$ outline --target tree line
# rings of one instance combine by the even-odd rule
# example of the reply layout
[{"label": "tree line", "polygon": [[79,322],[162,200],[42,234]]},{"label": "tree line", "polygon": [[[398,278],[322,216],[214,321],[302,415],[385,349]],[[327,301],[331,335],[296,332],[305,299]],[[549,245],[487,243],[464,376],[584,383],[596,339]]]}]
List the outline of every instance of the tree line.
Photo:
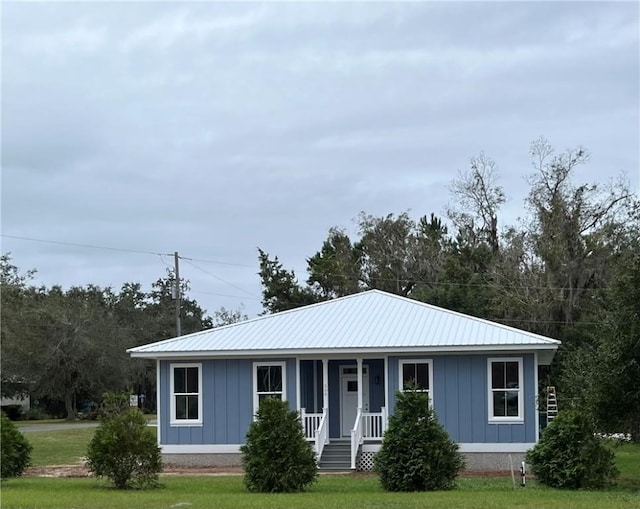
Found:
[{"label": "tree line", "polygon": [[589,161],[589,153],[583,147],[558,152],[542,137],[531,144],[532,171],[527,180],[529,186],[522,217],[516,225],[501,225],[500,212],[507,199],[499,180],[496,162],[483,153],[470,159],[469,170],[459,174],[450,187],[452,201],[443,218],[433,213],[414,219],[408,212],[377,217],[362,212],[356,221],[357,235],[349,236],[344,228],[332,227],[318,251],[307,259],[307,278],[303,283],[277,259],[259,249],[263,304],[265,311],[271,313],[371,289],[378,289],[561,340],[562,344],[551,368],[541,378],[541,395],[548,384],[557,386],[563,404],[587,406],[603,431],[632,433],[640,439],[640,204],[622,176],[606,184],[579,183],[579,169]]},{"label": "tree line", "polygon": [[[84,403],[99,402],[104,391],[129,390],[136,394],[146,394],[148,408],[155,408],[155,363],[147,360],[130,358],[125,349],[175,336],[175,302],[172,297],[175,280],[173,272],[169,269],[166,276],[155,281],[148,292],[143,291],[141,283],[125,283],[118,292],[109,287],[103,288],[92,284],[71,288],[35,286],[31,283],[36,271],[21,272],[7,253],[0,258],[0,277],[2,306],[1,341],[2,395],[12,397],[26,392],[49,414],[73,418]],[[211,317],[192,299],[188,297],[189,283],[181,279],[181,321],[183,335],[247,317],[240,311],[229,311],[222,308]]]}]

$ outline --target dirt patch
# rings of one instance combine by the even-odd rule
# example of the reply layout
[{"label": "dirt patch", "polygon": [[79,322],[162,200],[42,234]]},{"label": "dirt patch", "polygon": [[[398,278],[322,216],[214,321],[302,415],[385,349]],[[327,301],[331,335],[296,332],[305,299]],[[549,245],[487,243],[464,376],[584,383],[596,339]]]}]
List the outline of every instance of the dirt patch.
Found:
[{"label": "dirt patch", "polygon": [[83,464],[77,464],[73,465],[60,465],[36,467],[31,467],[26,470],[23,475],[30,477],[41,477],[64,478],[75,478],[90,477],[91,475],[87,467]]},{"label": "dirt patch", "polygon": [[[23,475],[30,477],[69,478],[83,478],[92,476],[84,462],[80,462],[73,465],[58,465],[35,467],[31,467],[26,470]],[[165,466],[162,471],[162,475],[239,475],[243,474],[243,470],[239,467],[217,468],[208,468],[200,467],[192,468]]]},{"label": "dirt patch", "polygon": [[[30,467],[24,472],[24,476],[33,477],[66,478],[84,478],[92,476],[84,462],[78,462],[77,464],[71,465],[60,465],[36,467]],[[172,476],[177,475],[211,476],[234,475],[241,475],[245,472],[239,467],[175,467],[168,465],[163,468],[162,475]],[[511,471],[472,470],[462,472],[462,477],[510,477]],[[372,475],[371,473],[363,472],[359,472],[358,475]],[[516,477],[519,481],[519,473],[516,471]]]}]

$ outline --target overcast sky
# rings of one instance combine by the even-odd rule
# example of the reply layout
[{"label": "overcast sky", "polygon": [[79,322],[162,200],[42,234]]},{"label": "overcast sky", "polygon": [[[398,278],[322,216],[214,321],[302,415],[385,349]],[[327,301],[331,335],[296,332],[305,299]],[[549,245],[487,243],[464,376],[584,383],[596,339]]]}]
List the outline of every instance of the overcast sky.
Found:
[{"label": "overcast sky", "polygon": [[121,286],[122,282],[139,281],[147,288],[173,264],[172,257],[21,240],[11,236],[160,253],[174,253],[204,261],[182,262],[180,274],[191,281],[191,296],[211,313],[221,306],[235,310],[242,302],[249,317],[261,312],[257,246],[278,257],[304,281],[305,259],[320,248],[331,225],[354,231],[354,219],[361,210],[378,216],[410,210],[413,216],[444,213],[450,181],[482,150],[495,160],[509,200],[501,216],[504,226],[522,214],[530,171],[529,144],[543,134],[560,151],[583,144],[591,153],[591,162],[579,171],[582,182],[604,182],[625,170],[634,190],[639,187],[639,8],[637,2],[426,3],[354,3],[54,2],[2,3],[2,252],[11,252],[20,269],[38,268],[37,284]]}]

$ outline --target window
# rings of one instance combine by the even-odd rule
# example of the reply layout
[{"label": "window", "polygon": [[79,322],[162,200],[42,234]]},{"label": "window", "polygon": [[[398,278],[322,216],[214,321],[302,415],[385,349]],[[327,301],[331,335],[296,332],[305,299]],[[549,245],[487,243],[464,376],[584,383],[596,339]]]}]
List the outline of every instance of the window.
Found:
[{"label": "window", "polygon": [[415,385],[417,391],[428,393],[430,404],[433,405],[431,389],[433,380],[432,377],[432,360],[399,360],[399,371],[400,377],[399,386],[401,390],[405,390],[410,386]]},{"label": "window", "polygon": [[523,412],[522,407],[523,403],[522,384],[522,358],[499,358],[497,359],[489,359],[488,363],[489,375],[489,420],[496,422],[523,422]]},{"label": "window", "polygon": [[171,400],[171,425],[202,425],[202,393],[201,364],[171,364],[170,368]]},{"label": "window", "polygon": [[254,414],[258,410],[260,402],[267,398],[274,398],[282,400],[286,400],[286,375],[284,362],[266,362],[264,363],[254,363]]}]

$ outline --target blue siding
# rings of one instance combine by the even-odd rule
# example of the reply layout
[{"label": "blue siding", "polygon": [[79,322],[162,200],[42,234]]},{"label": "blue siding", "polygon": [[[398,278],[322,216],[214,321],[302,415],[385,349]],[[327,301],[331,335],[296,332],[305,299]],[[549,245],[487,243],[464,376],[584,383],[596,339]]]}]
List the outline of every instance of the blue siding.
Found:
[{"label": "blue siding", "polygon": [[329,361],[329,436],[332,438],[341,437],[340,422],[340,373],[339,369],[340,365],[355,364],[357,361],[343,360],[338,361]]},{"label": "blue siding", "polygon": [[301,407],[305,409],[308,413],[314,413],[317,411],[314,404],[314,386],[313,369],[314,361],[304,360],[300,361],[301,391]]},{"label": "blue siding", "polygon": [[369,375],[369,412],[380,412],[382,406],[385,406],[384,395],[384,359],[370,359],[363,362],[368,365]]},{"label": "blue siding", "polygon": [[[523,358],[524,388],[524,424],[491,424],[488,419],[487,358],[494,355],[445,355],[428,357],[423,354],[415,358],[431,358],[433,365],[433,382],[432,393],[436,415],[454,440],[464,443],[535,443],[535,402],[536,392],[533,354],[510,356]],[[162,444],[242,444],[253,417],[253,363],[260,359],[247,359],[213,360],[193,361],[202,364],[203,389],[203,426],[170,426],[170,379],[169,366],[173,361],[160,361],[160,389],[163,396],[159,418]],[[309,411],[322,411],[322,361],[300,361],[301,387],[301,405]],[[340,388],[339,365],[356,365],[355,359],[329,361],[329,431],[331,437],[340,437]],[[364,359],[369,371],[369,393],[370,411],[378,412],[385,403],[384,392],[384,361],[380,359]],[[390,413],[395,405],[395,393],[398,389],[398,360],[412,357],[389,357],[388,406]],[[287,395],[290,408],[296,409],[296,360],[289,358],[275,360],[286,361]],[[317,408],[314,408],[314,362],[316,366]]]},{"label": "blue siding", "polygon": [[[203,419],[202,426],[170,426],[170,374],[169,367],[171,363],[184,361],[160,361],[161,394],[163,395],[160,418],[161,444],[239,444],[244,443],[246,433],[253,417],[253,359],[205,360],[197,362],[202,364]],[[287,397],[290,408],[295,409],[296,401],[296,359],[280,359],[286,361],[286,373]]]},{"label": "blue siding", "polygon": [[[536,440],[535,419],[535,398],[536,392],[533,354],[523,355],[499,355],[499,357],[523,357],[524,395],[524,423],[508,423],[498,424],[488,423],[488,404],[487,359],[496,355],[451,355],[433,356],[433,398],[434,408],[439,421],[444,425],[453,440],[463,443],[532,443]],[[399,380],[398,369],[399,357],[390,357],[389,362],[389,385],[391,408],[395,405],[395,393],[398,389]],[[428,358],[423,355],[418,358]]]},{"label": "blue siding", "polygon": [[297,395],[296,370],[296,359],[280,359],[286,361],[286,365],[287,379],[286,377],[287,392],[286,396],[291,410],[296,410]]}]

